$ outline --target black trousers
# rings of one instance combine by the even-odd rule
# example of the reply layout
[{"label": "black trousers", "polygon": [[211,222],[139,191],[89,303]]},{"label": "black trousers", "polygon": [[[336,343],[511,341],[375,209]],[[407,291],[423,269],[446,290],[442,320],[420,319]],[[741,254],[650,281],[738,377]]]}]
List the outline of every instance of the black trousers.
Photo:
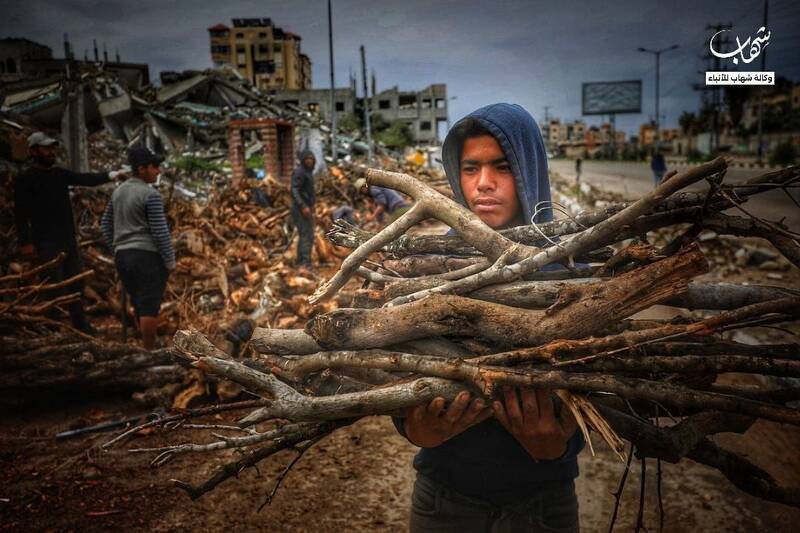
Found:
[{"label": "black trousers", "polygon": [[312,265],[311,255],[314,237],[314,221],[313,216],[308,218],[304,217],[298,207],[293,204],[291,208],[291,214],[293,222],[297,228],[299,235],[297,247],[297,258],[296,263],[299,265],[309,267]]},{"label": "black trousers", "polygon": [[115,264],[123,286],[130,296],[138,319],[143,316],[148,317],[157,317],[168,279],[169,273],[159,253],[155,252],[135,249],[126,249],[115,252]]},{"label": "black trousers", "polygon": [[412,495],[410,526],[411,533],[513,533],[521,532],[542,533],[580,533],[579,511],[574,482],[547,483],[518,503],[499,507],[481,499],[467,497],[453,491],[418,472]]},{"label": "black trousers", "polygon": [[[76,241],[45,241],[34,244],[40,263],[45,263],[52,260],[62,252],[66,254],[66,258],[53,268],[47,269],[41,273],[42,281],[49,283],[56,283],[77,275],[83,271],[83,261]],[[84,310],[84,281],[80,280],[65,287],[48,291],[46,296],[50,299],[76,292],[80,292],[80,298],[76,301],[67,305],[68,310],[72,324],[76,329],[83,330],[87,329],[88,324]]]}]

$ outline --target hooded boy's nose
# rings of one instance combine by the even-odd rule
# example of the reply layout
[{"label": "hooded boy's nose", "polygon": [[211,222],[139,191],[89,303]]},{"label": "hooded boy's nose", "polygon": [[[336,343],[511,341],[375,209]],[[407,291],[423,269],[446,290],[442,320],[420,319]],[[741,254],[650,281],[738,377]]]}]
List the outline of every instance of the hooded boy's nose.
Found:
[{"label": "hooded boy's nose", "polygon": [[477,188],[479,191],[494,190],[497,184],[496,169],[491,165],[481,165],[477,184]]}]

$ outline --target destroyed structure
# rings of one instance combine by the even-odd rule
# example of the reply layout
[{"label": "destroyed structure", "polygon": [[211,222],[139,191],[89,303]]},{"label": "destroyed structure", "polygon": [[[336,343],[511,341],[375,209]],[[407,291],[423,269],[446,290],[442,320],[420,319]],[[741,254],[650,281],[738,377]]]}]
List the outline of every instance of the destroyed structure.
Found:
[{"label": "destroyed structure", "polygon": [[303,90],[310,89],[312,85],[311,61],[308,56],[301,51],[301,37],[291,32],[285,32],[282,28],[275,26],[270,18],[238,18],[232,20],[232,28],[220,23],[208,28],[212,61],[215,67],[228,67],[233,68],[256,87],[264,91],[275,90]]}]

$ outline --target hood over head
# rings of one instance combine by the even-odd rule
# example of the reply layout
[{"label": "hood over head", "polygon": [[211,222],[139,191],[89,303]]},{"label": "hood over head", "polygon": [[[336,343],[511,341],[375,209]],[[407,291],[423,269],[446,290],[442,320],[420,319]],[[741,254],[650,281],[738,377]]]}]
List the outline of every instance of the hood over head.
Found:
[{"label": "hood over head", "polygon": [[[517,195],[527,223],[529,223],[538,203],[551,201],[551,197],[545,145],[538,125],[534,119],[524,108],[516,104],[496,103],[476,110],[455,124],[444,140],[442,151],[443,165],[456,200],[463,205],[467,205],[460,184],[460,162],[464,139],[457,132],[457,127],[465,120],[471,118],[476,120],[494,136],[506,156],[515,179]],[[552,209],[542,210],[540,205],[540,210],[536,217],[535,222],[544,222],[552,220]]]},{"label": "hood over head", "polygon": [[305,149],[299,152],[299,160],[302,162],[305,158],[310,157],[312,157],[316,162],[316,157],[311,149]]}]

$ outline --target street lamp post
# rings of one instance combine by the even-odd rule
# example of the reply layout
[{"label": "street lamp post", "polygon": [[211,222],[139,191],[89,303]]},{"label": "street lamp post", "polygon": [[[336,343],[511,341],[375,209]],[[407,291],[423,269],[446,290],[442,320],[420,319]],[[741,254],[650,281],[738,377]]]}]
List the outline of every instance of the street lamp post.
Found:
[{"label": "street lamp post", "polygon": [[656,50],[652,50],[641,47],[637,49],[640,52],[650,53],[655,55],[656,63],[655,94],[655,142],[658,147],[660,139],[660,122],[659,107],[660,71],[660,55],[664,52],[670,51],[678,48],[677,43],[667,48]]}]

